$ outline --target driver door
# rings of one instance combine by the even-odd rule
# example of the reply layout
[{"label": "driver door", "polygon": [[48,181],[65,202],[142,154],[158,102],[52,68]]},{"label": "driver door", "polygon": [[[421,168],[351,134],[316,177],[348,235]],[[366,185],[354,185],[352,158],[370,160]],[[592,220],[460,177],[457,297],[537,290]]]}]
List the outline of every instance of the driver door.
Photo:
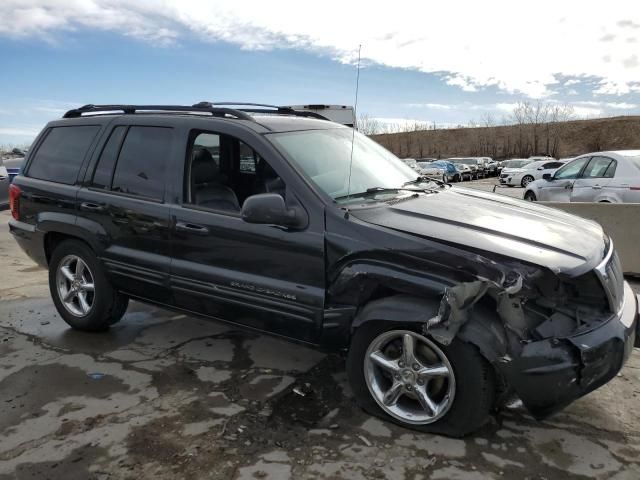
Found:
[{"label": "driver door", "polygon": [[616,163],[613,159],[603,156],[593,156],[580,176],[575,182],[571,194],[571,202],[595,202],[602,193],[603,189],[610,183],[614,173]]},{"label": "driver door", "polygon": [[591,157],[582,157],[572,161],[556,171],[552,179],[545,182],[540,188],[539,201],[564,202],[570,202],[572,189],[574,184],[590,158]]},{"label": "driver door", "polygon": [[272,164],[273,153],[260,149],[260,140],[222,123],[214,130],[191,130],[185,143],[184,178],[180,185],[181,197],[172,210],[172,248],[171,287],[176,304],[181,308],[264,331],[316,344],[322,327],[325,276],[324,257],[324,227],[322,215],[309,215],[308,225],[302,229],[291,229],[276,225],[247,223],[241,216],[242,206],[247,197],[265,192],[281,194],[288,205],[295,203],[311,213],[314,209],[304,204],[295,193],[298,187],[282,160],[277,157]]}]

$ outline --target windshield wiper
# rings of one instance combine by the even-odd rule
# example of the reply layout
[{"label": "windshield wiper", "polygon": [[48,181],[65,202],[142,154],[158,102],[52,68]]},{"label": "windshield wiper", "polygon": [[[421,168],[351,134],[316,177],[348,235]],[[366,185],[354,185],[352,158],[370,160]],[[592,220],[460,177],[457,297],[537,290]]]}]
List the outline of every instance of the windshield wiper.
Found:
[{"label": "windshield wiper", "polygon": [[[425,181],[431,182],[437,184],[435,185],[444,186],[448,184],[440,180],[435,179],[425,176],[419,176],[414,180],[406,182],[402,186],[404,187],[410,185],[415,185],[421,183]],[[429,189],[416,189],[414,190],[427,191],[437,193],[437,190]]]},{"label": "windshield wiper", "polygon": [[422,189],[404,188],[404,184],[402,187],[396,187],[392,188],[386,187],[371,187],[366,190],[367,191],[361,192],[352,193],[334,198],[334,200],[339,200],[351,197],[357,198],[372,194],[381,193],[393,192],[393,193],[401,191],[408,191],[413,193],[422,192]]}]

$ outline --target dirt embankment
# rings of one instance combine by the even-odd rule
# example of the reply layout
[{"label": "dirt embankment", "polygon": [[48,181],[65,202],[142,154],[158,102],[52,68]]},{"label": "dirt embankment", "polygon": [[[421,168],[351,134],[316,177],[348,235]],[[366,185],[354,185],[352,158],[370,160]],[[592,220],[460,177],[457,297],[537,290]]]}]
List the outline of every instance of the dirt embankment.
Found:
[{"label": "dirt embankment", "polygon": [[499,159],[548,154],[557,158],[570,157],[593,151],[632,149],[640,149],[640,116],[618,117],[539,124],[528,124],[487,127],[432,130],[374,135],[372,138],[399,156],[415,158],[429,157],[442,158],[457,156],[489,156]]}]

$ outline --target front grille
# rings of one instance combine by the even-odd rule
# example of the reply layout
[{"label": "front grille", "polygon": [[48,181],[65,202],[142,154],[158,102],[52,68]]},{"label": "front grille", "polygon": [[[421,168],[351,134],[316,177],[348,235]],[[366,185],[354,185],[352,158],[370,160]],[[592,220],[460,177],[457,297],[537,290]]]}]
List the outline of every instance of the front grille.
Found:
[{"label": "front grille", "polygon": [[607,254],[603,260],[596,268],[596,272],[602,284],[608,299],[610,308],[612,312],[618,314],[622,309],[624,302],[624,280],[622,267],[618,256],[614,249],[612,241],[610,242]]}]

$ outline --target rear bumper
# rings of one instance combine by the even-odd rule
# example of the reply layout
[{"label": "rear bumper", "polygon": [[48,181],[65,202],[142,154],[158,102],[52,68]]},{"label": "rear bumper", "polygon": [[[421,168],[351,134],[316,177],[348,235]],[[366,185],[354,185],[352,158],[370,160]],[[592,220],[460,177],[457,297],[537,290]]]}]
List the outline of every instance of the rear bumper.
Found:
[{"label": "rear bumper", "polygon": [[616,376],[629,357],[640,333],[638,322],[638,300],[629,285],[625,281],[625,303],[620,315],[613,315],[596,328],[573,336],[560,339],[548,339],[527,344],[518,358],[498,364],[498,368],[535,418],[541,419],[563,408],[575,400],[600,387]]},{"label": "rear bumper", "polygon": [[10,233],[12,234],[19,245],[28,256],[39,265],[46,268],[47,267],[47,263],[44,245],[44,233],[37,230],[35,226],[33,225],[11,219],[9,222]]}]

